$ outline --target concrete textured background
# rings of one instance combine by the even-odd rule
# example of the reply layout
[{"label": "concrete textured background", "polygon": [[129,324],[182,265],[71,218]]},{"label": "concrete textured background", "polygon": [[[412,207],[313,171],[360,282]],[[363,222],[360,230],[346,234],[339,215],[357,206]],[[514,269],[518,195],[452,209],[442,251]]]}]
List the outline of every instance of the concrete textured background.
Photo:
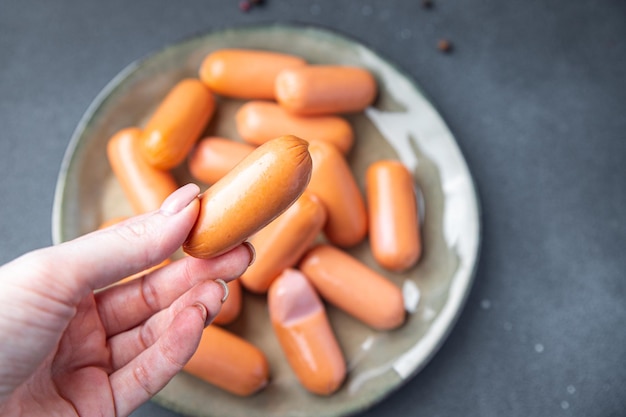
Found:
[{"label": "concrete textured background", "polygon": [[[398,391],[360,416],[626,416],[626,256],[626,2],[618,0],[566,1],[435,0],[433,9],[425,10],[419,0],[359,1],[270,0],[244,14],[235,0],[137,1],[0,0],[0,264],[51,241],[51,213],[55,182],[67,143],[84,110],[110,79],[131,62],[176,41],[203,32],[249,23],[296,22],[319,24],[356,38],[398,65],[423,88],[454,133],[477,183],[481,201],[484,240],[475,283],[461,316],[444,345],[424,370]],[[151,402],[136,411],[133,416],[175,416]],[[455,49],[449,54],[440,53],[436,45],[440,37],[452,40]]]}]

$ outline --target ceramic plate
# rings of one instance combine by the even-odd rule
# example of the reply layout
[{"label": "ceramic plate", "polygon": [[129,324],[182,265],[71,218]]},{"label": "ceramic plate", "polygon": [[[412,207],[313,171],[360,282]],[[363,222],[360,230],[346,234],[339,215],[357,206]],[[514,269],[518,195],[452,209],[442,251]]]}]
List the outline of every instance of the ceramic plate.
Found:
[{"label": "ceramic plate", "polygon": [[[264,297],[246,293],[242,315],[229,328],[259,346],[268,357],[272,374],[271,385],[254,396],[241,398],[220,390],[186,374],[180,374],[156,396],[155,401],[175,411],[192,416],[342,416],[356,413],[378,402],[417,374],[439,348],[459,315],[472,282],[480,244],[479,206],[472,178],[454,137],[432,105],[413,81],[376,53],[356,41],[321,28],[284,25],[271,25],[229,29],[188,39],[132,64],[111,81],[90,106],[72,137],[59,174],[53,213],[53,239],[57,244],[96,229],[102,222],[112,217],[132,213],[106,160],[106,141],[120,128],[142,124],[171,87],[182,77],[195,77],[201,61],[209,52],[226,47],[267,49],[300,55],[315,64],[349,64],[368,68],[377,78],[380,93],[375,105],[363,113],[347,116],[356,132],[356,143],[348,158],[361,188],[367,164],[381,158],[398,158],[412,171],[419,191],[424,253],[418,265],[406,273],[398,274],[384,271],[372,262],[367,241],[349,251],[397,284],[404,291],[408,316],[406,323],[396,331],[376,332],[330,306],[328,313],[348,363],[349,374],[341,389],[329,398],[307,393],[298,383],[286,362],[271,330]],[[238,140],[232,116],[242,102],[221,99],[215,119],[206,132]],[[190,178],[185,166],[174,172],[182,183]]]}]

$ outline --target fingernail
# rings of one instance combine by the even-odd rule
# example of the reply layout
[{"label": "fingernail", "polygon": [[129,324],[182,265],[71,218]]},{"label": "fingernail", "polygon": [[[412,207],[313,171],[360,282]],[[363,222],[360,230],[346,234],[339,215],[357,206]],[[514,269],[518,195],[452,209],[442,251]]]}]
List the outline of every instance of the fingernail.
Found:
[{"label": "fingernail", "polygon": [[244,245],[248,250],[250,254],[250,260],[248,266],[249,266],[253,264],[256,258],[256,252],[254,246],[248,241],[244,241],[243,243]]},{"label": "fingernail", "polygon": [[215,279],[215,282],[221,285],[223,289],[224,294],[222,298],[221,297],[221,301],[222,305],[228,298],[229,294],[229,288],[225,281],[221,279]]},{"label": "fingernail", "polygon": [[208,318],[208,311],[206,307],[203,304],[199,303],[195,303],[193,306],[199,309],[203,318],[205,325],[206,327],[206,323]]},{"label": "fingernail", "polygon": [[196,184],[190,183],[178,189],[167,197],[160,207],[160,211],[167,215],[172,215],[179,212],[190,204],[198,195],[200,191],[199,187]]}]

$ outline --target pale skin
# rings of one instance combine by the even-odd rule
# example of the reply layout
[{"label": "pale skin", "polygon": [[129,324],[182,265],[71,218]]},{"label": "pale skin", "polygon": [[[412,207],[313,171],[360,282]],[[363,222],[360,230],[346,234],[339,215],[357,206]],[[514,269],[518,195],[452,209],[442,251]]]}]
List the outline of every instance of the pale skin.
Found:
[{"label": "pale skin", "polygon": [[199,214],[198,187],[190,184],[180,188],[166,200],[160,210],[130,219],[125,222],[63,244],[30,252],[0,268],[0,416],[126,416],[164,387],[182,368],[196,350],[203,329],[220,312],[223,288],[215,279],[232,280],[243,273],[254,257],[250,245],[240,245],[225,254],[209,260],[186,257],[128,283],[112,286],[116,281],[158,264],[175,252],[185,239]]}]

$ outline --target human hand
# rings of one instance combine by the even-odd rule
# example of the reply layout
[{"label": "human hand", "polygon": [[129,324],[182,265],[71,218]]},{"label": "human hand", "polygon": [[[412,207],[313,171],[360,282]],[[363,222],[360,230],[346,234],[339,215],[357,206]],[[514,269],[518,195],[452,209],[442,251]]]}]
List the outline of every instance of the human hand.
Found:
[{"label": "human hand", "polygon": [[241,245],[221,256],[208,260],[185,257],[133,281],[114,286],[108,286],[123,278],[158,264],[178,249],[187,236],[199,213],[198,187],[190,183],[172,194],[158,210],[62,244],[28,253],[0,268],[0,415],[93,416],[126,416],[160,390],[187,362],[197,347],[204,327],[219,313],[224,289],[215,279],[231,280],[242,274],[252,260],[251,246]]}]

